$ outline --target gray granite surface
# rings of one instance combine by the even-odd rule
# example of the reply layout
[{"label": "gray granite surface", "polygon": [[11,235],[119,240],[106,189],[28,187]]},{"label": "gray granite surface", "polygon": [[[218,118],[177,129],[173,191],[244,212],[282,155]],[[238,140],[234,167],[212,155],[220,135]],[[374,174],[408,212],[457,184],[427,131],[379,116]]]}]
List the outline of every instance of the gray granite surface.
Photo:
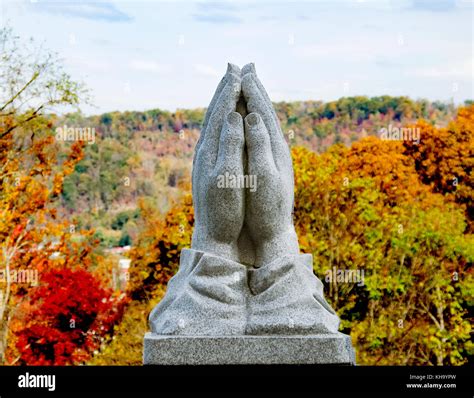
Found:
[{"label": "gray granite surface", "polygon": [[242,68],[229,64],[227,72],[219,84],[206,114],[200,138],[196,146],[193,164],[192,186],[195,221],[191,248],[182,251],[179,271],[169,282],[165,297],[152,311],[149,318],[152,333],[145,337],[144,362],[149,364],[298,363],[354,363],[354,356],[349,337],[338,332],[339,318],[324,298],[322,282],[313,274],[312,255],[300,253],[292,218],[294,181],[290,152],[271,102],[257,75],[253,63]]},{"label": "gray granite surface", "polygon": [[188,365],[273,364],[330,364],[355,365],[354,351],[351,344],[350,337],[341,333],[325,335],[290,336],[174,336],[156,335],[149,333],[145,335],[144,346],[144,365]]}]

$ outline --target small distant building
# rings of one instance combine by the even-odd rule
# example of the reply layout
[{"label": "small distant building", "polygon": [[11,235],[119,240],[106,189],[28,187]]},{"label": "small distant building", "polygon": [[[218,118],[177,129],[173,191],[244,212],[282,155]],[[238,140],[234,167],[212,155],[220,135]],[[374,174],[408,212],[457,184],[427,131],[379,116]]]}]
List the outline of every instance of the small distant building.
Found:
[{"label": "small distant building", "polygon": [[119,260],[119,289],[124,291],[125,290],[126,290],[129,279],[129,270],[131,262],[131,260],[127,258],[122,258],[120,259]]}]

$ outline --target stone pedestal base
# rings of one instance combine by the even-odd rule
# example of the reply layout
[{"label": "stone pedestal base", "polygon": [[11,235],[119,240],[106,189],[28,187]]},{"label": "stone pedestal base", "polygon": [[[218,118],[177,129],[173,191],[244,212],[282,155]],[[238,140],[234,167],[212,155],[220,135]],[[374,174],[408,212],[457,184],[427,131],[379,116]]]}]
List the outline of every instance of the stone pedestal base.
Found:
[{"label": "stone pedestal base", "polygon": [[213,365],[236,364],[328,364],[355,365],[355,355],[349,336],[341,333],[333,334],[283,336],[271,335],[253,336],[249,335],[235,336],[196,336],[158,335],[151,333],[146,333],[144,341],[144,365]]}]

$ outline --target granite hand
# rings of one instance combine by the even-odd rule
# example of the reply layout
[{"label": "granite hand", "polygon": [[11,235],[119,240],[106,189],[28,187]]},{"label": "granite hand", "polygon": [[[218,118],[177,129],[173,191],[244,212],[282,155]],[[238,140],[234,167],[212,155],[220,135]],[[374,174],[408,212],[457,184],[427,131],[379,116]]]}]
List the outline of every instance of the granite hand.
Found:
[{"label": "granite hand", "polygon": [[246,116],[244,125],[248,159],[248,174],[257,176],[257,189],[253,192],[248,190],[246,198],[246,209],[245,222],[249,229],[255,246],[256,252],[255,266],[258,267],[286,254],[295,254],[299,252],[297,237],[294,230],[292,219],[292,213],[294,193],[293,169],[290,154],[271,102],[265,90],[257,78],[253,64],[243,67],[242,90],[249,114]]},{"label": "granite hand", "polygon": [[240,69],[236,66],[229,64],[226,75],[220,83],[212,100],[206,115],[200,139],[195,150],[195,157],[193,163],[192,188],[195,213],[195,225],[192,242],[192,249],[215,254],[237,262],[239,258],[237,242],[243,226],[245,198],[244,187],[231,187],[225,186],[226,176],[238,176],[243,175],[243,161],[244,141],[243,122],[242,117],[236,110],[241,91],[241,82]]}]

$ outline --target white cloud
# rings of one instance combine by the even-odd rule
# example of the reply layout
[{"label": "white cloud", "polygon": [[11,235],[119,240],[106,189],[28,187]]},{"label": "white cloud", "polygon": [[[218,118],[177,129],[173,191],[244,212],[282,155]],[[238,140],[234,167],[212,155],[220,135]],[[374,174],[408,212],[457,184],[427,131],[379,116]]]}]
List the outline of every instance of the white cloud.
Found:
[{"label": "white cloud", "polygon": [[450,78],[469,79],[473,79],[474,75],[474,64],[472,58],[469,58],[464,61],[454,64],[437,65],[432,67],[422,68],[417,68],[410,71],[406,74],[412,76],[430,78]]},{"label": "white cloud", "polygon": [[99,72],[106,72],[112,70],[112,65],[106,60],[95,57],[83,55],[81,56],[74,55],[65,59],[66,64],[76,68],[82,71]]},{"label": "white cloud", "polygon": [[349,42],[335,42],[331,44],[308,44],[295,46],[293,53],[294,56],[302,60],[314,60],[329,59],[334,60],[336,59],[345,61],[366,60],[379,54],[391,53],[387,47],[387,43],[380,43],[379,40],[373,38],[368,40],[359,39],[357,45]]},{"label": "white cloud", "polygon": [[146,72],[159,73],[164,73],[169,72],[171,68],[170,69],[169,65],[159,64],[158,63],[153,61],[139,60],[132,60],[130,63],[130,68],[136,71]]},{"label": "white cloud", "polygon": [[91,20],[113,22],[128,22],[132,20],[132,17],[118,9],[114,4],[107,2],[90,2],[86,3],[76,2],[52,1],[50,0],[46,2],[30,1],[32,9],[36,11],[59,15],[62,16],[87,19]]},{"label": "white cloud", "polygon": [[209,77],[218,77],[221,75],[220,74],[217,70],[212,67],[208,65],[200,64],[194,64],[193,66],[196,73],[197,73],[202,76]]}]

